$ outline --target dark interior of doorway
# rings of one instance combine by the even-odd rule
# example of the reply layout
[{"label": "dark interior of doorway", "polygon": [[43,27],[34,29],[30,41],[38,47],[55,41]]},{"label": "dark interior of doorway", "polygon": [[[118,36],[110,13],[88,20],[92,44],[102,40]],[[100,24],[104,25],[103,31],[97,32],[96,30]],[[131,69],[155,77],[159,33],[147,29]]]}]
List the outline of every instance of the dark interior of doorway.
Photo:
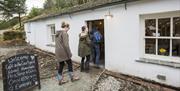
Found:
[{"label": "dark interior of doorway", "polygon": [[105,43],[104,39],[105,41],[104,30],[104,20],[102,19],[98,20],[93,20],[87,21],[87,25],[89,30],[89,34],[95,26],[96,27],[97,27],[99,32],[101,33],[103,37],[101,42],[100,45],[100,64],[103,68],[105,65]]}]

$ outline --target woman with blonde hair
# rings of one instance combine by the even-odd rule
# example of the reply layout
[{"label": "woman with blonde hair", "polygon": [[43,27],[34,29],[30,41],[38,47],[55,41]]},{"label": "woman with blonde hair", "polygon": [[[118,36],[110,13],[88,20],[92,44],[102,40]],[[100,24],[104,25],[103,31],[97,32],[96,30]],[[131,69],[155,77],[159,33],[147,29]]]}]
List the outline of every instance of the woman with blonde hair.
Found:
[{"label": "woman with blonde hair", "polygon": [[68,74],[72,82],[78,80],[79,78],[73,74],[73,70],[72,61],[71,59],[72,55],[69,45],[69,37],[68,33],[67,33],[70,28],[69,24],[68,24],[64,22],[62,22],[61,28],[62,28],[61,30],[56,32],[55,48],[55,52],[56,60],[58,61],[59,65],[58,71],[58,75],[57,77],[59,81],[59,85],[63,84],[67,82],[68,81],[64,80],[63,75],[63,68],[66,62],[68,66]]}]

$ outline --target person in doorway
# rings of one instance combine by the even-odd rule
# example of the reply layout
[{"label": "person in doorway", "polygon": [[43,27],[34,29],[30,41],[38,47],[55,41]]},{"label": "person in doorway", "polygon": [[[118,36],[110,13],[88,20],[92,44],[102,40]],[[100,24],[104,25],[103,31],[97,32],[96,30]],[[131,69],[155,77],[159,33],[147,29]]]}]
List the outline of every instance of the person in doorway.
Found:
[{"label": "person in doorway", "polygon": [[[80,68],[81,72],[89,72],[89,64],[90,60],[91,48],[90,46],[91,42],[90,37],[89,39],[88,31],[87,27],[83,26],[82,29],[81,33],[79,35],[79,39],[78,54],[81,58],[82,56],[81,63],[81,70]],[[84,61],[86,57],[86,61],[84,63]]]},{"label": "person in doorway", "polygon": [[95,60],[96,67],[99,68],[100,68],[99,64],[100,66],[100,45],[102,38],[102,36],[98,29],[98,27],[96,27],[92,29],[91,34],[91,38],[92,42],[93,54],[92,52],[93,58],[91,59]]},{"label": "person in doorway", "polygon": [[65,64],[66,62],[68,66],[68,74],[72,82],[80,79],[78,78],[80,77],[75,76],[73,73],[73,69],[71,57],[72,57],[71,51],[69,45],[69,37],[68,33],[67,33],[70,28],[68,23],[62,22],[61,28],[62,28],[61,30],[56,32],[55,48],[55,52],[56,60],[58,61],[59,65],[58,69],[58,73],[57,77],[59,82],[59,85],[61,85],[67,82],[68,81],[64,80],[63,75],[63,68]]}]

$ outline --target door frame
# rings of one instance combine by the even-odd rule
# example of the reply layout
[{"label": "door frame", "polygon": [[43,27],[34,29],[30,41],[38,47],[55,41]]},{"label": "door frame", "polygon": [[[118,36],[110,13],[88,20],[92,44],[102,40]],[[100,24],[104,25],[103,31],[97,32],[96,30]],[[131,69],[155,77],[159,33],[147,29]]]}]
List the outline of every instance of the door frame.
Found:
[{"label": "door frame", "polygon": [[[88,32],[90,32],[90,31],[89,27],[88,22],[97,21],[103,21],[103,32],[102,36],[103,34],[104,44],[104,50],[103,48],[104,52],[103,55],[104,53],[103,62],[104,60],[103,67],[105,70],[106,58],[106,47],[105,43],[106,45],[105,32],[105,19],[93,19],[91,20],[85,20],[85,24],[86,24],[88,28]],[[91,26],[92,26],[92,25],[91,24]],[[91,28],[92,30],[92,27]]]}]

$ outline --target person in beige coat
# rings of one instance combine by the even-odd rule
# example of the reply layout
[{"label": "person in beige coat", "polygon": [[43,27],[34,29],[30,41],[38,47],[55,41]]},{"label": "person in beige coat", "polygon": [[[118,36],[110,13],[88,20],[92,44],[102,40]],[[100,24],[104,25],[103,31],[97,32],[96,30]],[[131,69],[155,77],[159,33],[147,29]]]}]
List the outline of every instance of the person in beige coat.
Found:
[{"label": "person in beige coat", "polygon": [[59,85],[66,83],[67,81],[63,79],[63,68],[65,64],[65,62],[67,63],[68,67],[68,73],[71,80],[71,81],[75,81],[79,79],[79,78],[74,76],[73,71],[72,61],[71,59],[72,55],[69,45],[69,37],[68,33],[67,33],[70,28],[68,23],[62,22],[61,28],[62,28],[61,30],[56,32],[55,45],[55,52],[56,60],[58,61],[59,65],[58,73],[57,78],[59,81]]}]

